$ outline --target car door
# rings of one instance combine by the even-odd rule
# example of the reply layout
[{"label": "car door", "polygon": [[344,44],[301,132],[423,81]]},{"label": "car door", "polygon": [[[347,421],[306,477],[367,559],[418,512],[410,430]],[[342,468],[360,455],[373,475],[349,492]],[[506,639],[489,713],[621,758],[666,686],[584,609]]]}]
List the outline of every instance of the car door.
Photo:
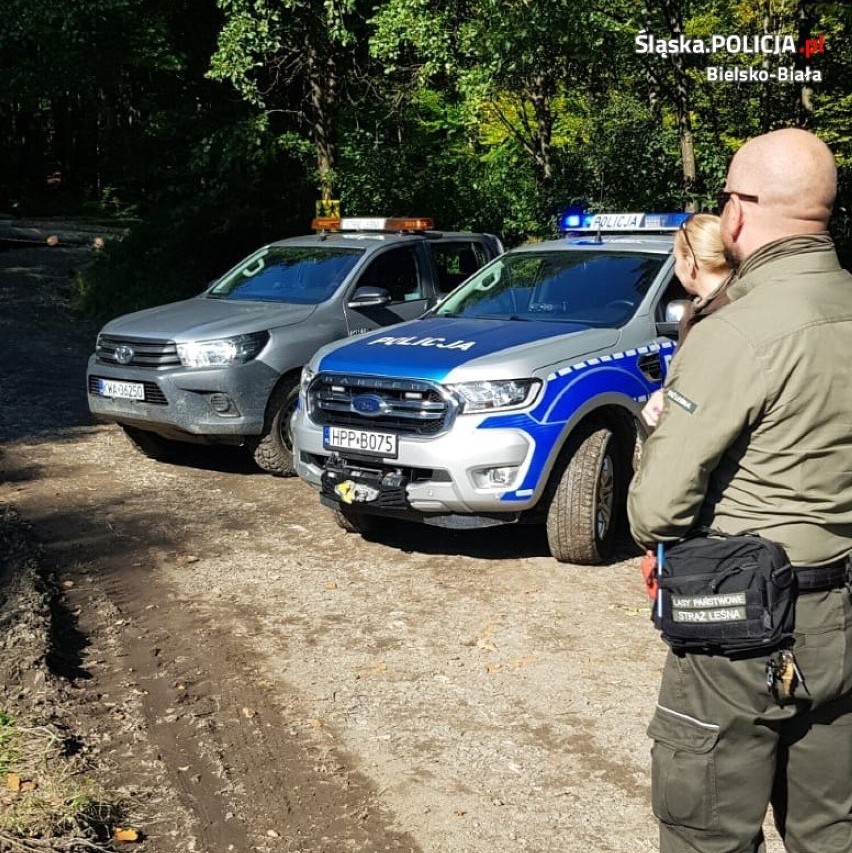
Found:
[{"label": "car door", "polygon": [[439,299],[448,294],[485,264],[493,256],[479,240],[447,239],[429,243],[436,279],[436,288]]},{"label": "car door", "polygon": [[[414,241],[401,245],[388,247],[374,254],[348,292],[345,310],[349,336],[397,323],[414,319],[427,310],[433,302],[431,280],[422,253],[422,246]],[[390,294],[390,302],[382,305],[356,306],[351,304],[356,293],[360,288],[380,288]]]}]

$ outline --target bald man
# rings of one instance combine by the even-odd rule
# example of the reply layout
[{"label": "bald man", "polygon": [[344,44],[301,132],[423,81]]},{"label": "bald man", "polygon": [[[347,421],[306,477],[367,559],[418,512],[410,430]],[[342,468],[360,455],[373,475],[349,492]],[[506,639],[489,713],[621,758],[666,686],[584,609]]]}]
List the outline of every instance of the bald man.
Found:
[{"label": "bald man", "polygon": [[849,590],[852,514],[852,275],[841,269],[827,228],[836,192],[836,165],[828,147],[811,133],[789,128],[758,137],[742,146],[732,160],[724,189],[719,194],[722,236],[727,252],[740,269],[728,290],[730,303],[694,328],[666,379],[664,405],[658,428],[644,446],[641,467],[630,488],[628,508],[633,536],[645,547],[677,540],[703,525],[734,534],[751,530],[783,545],[800,579],[793,650],[801,675],[790,701],[780,703],[767,687],[766,665],[773,652],[746,657],[668,653],[657,708],[651,723],[653,807],[660,824],[661,853],[753,853],[764,850],[762,824],[769,802],[788,852],[852,851],[852,603]]}]

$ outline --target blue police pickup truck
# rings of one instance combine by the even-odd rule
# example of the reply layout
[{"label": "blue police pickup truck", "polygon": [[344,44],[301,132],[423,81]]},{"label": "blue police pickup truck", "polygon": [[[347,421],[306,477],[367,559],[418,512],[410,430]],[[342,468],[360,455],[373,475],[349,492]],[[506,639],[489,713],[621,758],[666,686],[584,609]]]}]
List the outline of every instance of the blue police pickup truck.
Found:
[{"label": "blue police pickup truck", "polygon": [[661,383],[674,349],[678,317],[687,295],[673,275],[672,236],[685,214],[640,213],[565,216],[565,238],[515,248],[488,264],[419,319],[322,348],[302,371],[300,401],[292,424],[296,473],[317,489],[344,529],[361,533],[389,518],[415,519],[428,524],[465,528],[513,522],[545,523],[551,552],[558,561],[592,565],[608,559],[631,475],[641,407]]}]

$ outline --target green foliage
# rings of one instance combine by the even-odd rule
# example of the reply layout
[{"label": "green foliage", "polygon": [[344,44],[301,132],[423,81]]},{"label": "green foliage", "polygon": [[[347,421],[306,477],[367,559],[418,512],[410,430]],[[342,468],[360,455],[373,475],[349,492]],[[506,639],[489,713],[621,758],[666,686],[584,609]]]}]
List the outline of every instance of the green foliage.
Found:
[{"label": "green foliage", "polygon": [[122,803],[84,775],[85,768],[79,758],[68,756],[65,751],[63,733],[52,725],[14,718],[0,711],[0,768],[5,788],[8,774],[14,774],[17,783],[23,785],[37,783],[30,791],[7,798],[0,812],[0,850],[87,850],[104,853],[114,848],[108,845],[113,829],[127,814]]},{"label": "green foliage", "polygon": [[10,772],[15,765],[17,759],[18,741],[18,731],[13,717],[5,712],[0,710],[0,775],[4,776]]},{"label": "green foliage", "polygon": [[[642,27],[665,39],[679,17],[688,36],[709,38],[713,33],[798,33],[800,0],[329,0],[48,0],[40,4],[6,0],[0,30],[0,211],[19,201],[24,212],[86,206],[141,221],[129,238],[80,276],[79,304],[101,316],[195,293],[230,264],[266,240],[305,231],[317,197],[340,198],[344,214],[429,214],[444,228],[482,229],[498,233],[507,245],[552,234],[559,210],[577,202],[596,209],[708,208],[737,146],[754,134],[807,119],[837,154],[841,178],[835,229],[844,252],[852,242],[852,5],[816,1],[811,32],[825,34],[826,54],[810,60],[825,76],[813,89],[813,115],[802,114],[800,85],[718,84],[707,82],[706,65],[790,64],[796,57],[685,56],[681,67],[669,57],[636,55],[634,38]],[[686,127],[694,143],[696,179],[685,179]]]},{"label": "green foliage", "polygon": [[261,119],[250,119],[206,136],[189,153],[184,173],[168,190],[162,190],[126,239],[107,248],[91,266],[79,272],[75,286],[76,304],[85,312],[100,319],[197,294],[250,251],[267,242],[304,231],[312,215],[311,192],[297,162],[279,148]]}]

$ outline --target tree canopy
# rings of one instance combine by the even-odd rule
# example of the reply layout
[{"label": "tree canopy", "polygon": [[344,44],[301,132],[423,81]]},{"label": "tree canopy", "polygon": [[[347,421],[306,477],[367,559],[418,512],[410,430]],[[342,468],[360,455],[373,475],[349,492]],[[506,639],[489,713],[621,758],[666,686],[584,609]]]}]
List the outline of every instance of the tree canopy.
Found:
[{"label": "tree canopy", "polygon": [[[509,244],[550,235],[559,210],[578,203],[593,209],[707,209],[735,149],[750,136],[786,125],[812,128],[833,147],[840,169],[840,192],[834,226],[843,250],[849,252],[852,185],[852,6],[817,0],[321,0],[47,0],[40,4],[3,0],[0,27],[0,211],[30,213],[86,212],[126,216],[134,223],[132,236],[101,263],[89,295],[120,277],[128,306],[196,290],[256,244],[306,230],[317,199],[340,199],[344,213],[431,215],[441,227],[494,230]],[[714,53],[663,49],[720,36],[740,38],[749,52],[729,52],[729,42]],[[781,52],[755,52],[747,46],[758,36],[775,37]],[[750,81],[710,79],[713,74],[756,74]],[[656,46],[642,53],[639,33]]]}]

